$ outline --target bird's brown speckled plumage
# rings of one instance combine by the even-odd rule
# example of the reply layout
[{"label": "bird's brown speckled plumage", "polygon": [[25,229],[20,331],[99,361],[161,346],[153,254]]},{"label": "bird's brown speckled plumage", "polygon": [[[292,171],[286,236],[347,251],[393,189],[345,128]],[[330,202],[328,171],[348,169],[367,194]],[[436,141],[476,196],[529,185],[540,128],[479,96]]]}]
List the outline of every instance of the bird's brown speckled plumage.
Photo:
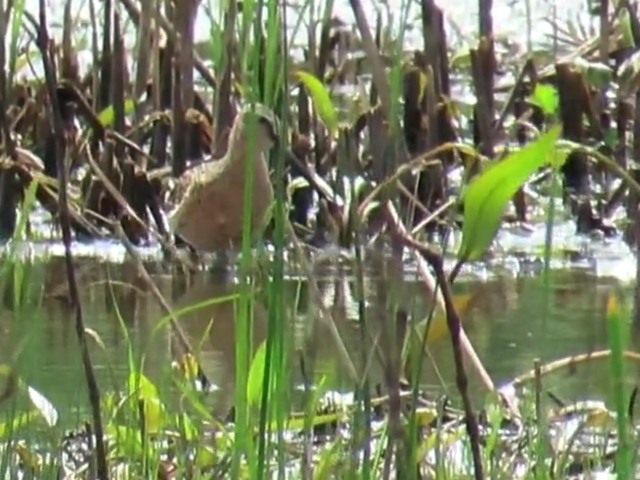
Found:
[{"label": "bird's brown speckled plumage", "polygon": [[[242,240],[244,203],[244,193],[248,153],[252,155],[253,177],[251,215],[251,231],[254,236],[263,229],[266,215],[273,198],[273,190],[264,153],[274,145],[277,137],[277,121],[271,112],[263,106],[258,106],[255,111],[250,107],[245,108],[236,117],[230,134],[228,151],[222,159],[203,165],[196,170],[189,172],[188,185],[183,199],[169,217],[169,224],[171,229],[200,252],[219,251],[239,246]],[[255,138],[251,143],[248,135],[255,131]],[[255,115],[259,118],[257,122],[250,118]]]}]

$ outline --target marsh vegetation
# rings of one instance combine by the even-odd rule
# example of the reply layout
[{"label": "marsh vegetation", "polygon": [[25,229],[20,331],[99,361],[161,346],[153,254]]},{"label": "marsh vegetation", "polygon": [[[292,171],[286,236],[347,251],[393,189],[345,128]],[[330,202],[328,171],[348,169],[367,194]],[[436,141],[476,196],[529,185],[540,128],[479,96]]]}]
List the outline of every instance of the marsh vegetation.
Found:
[{"label": "marsh vegetation", "polygon": [[88,18],[78,18],[78,6],[67,0],[58,28],[43,0],[36,6],[23,1],[0,3],[0,65],[0,236],[4,242],[0,267],[0,412],[0,474],[5,478],[209,478],[256,479],[589,478],[593,475],[637,476],[637,327],[640,323],[635,254],[639,248],[640,154],[640,26],[636,5],[626,1],[588,3],[579,22],[550,13],[544,21],[534,19],[525,1],[524,41],[496,34],[492,1],[480,0],[474,36],[450,21],[436,1],[373,6],[349,0],[351,22],[332,1],[295,4],[257,0],[211,4],[148,0],[88,1]]}]

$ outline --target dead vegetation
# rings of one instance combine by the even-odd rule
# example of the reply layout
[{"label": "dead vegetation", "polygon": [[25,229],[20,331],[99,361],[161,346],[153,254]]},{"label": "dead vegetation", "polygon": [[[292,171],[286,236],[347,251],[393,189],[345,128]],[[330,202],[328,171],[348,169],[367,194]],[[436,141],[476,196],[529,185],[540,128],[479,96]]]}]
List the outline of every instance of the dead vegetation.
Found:
[{"label": "dead vegetation", "polygon": [[[558,43],[575,52],[554,65],[536,65],[532,59],[524,62],[505,102],[495,82],[505,70],[518,68],[519,60],[508,62],[493,34],[491,16],[481,1],[480,41],[469,49],[467,77],[477,97],[467,120],[451,91],[453,53],[448,46],[442,11],[433,2],[424,1],[421,12],[424,48],[402,53],[402,131],[397,134],[387,120],[393,100],[387,75],[395,45],[380,17],[372,35],[359,18],[357,35],[344,28],[339,20],[326,14],[318,32],[310,31],[303,63],[276,54],[287,70],[287,77],[267,100],[267,56],[265,30],[253,47],[259,50],[259,100],[268,101],[288,125],[287,181],[307,180],[291,191],[290,219],[303,240],[319,246],[328,242],[350,247],[356,214],[360,215],[369,235],[379,232],[386,223],[371,194],[397,199],[404,220],[431,235],[457,219],[451,199],[458,189],[450,174],[462,166],[467,178],[481,170],[480,158],[500,156],[505,139],[526,143],[530,125],[540,128],[546,120],[540,110],[526,101],[537,82],[554,83],[560,94],[560,112],[565,139],[597,147],[602,154],[612,156],[637,179],[637,171],[626,159],[637,154],[638,141],[629,142],[627,132],[637,135],[634,77],[638,77],[632,48],[625,45],[622,32],[627,24],[637,36],[635,12],[621,20],[624,9],[604,13],[601,39],[576,38],[575,29],[556,28]],[[73,41],[72,2],[66,3],[62,39],[42,38],[44,15],[37,19],[24,11],[25,26],[42,55],[51,56],[51,86],[42,78],[25,79],[10,69],[2,75],[3,149],[0,204],[0,234],[8,239],[16,226],[16,209],[28,184],[38,180],[37,201],[57,219],[59,177],[57,156],[63,154],[68,176],[71,227],[78,238],[111,237],[118,222],[133,245],[156,241],[172,244],[163,213],[179,200],[173,192],[175,179],[210,155],[217,159],[225,152],[229,129],[242,96],[238,83],[243,68],[239,42],[232,29],[237,13],[233,7],[222,21],[225,59],[211,70],[195,50],[193,32],[197,2],[176,5],[123,0],[117,5],[106,2],[101,17],[91,20],[103,26],[102,39],[93,31],[93,64],[81,70]],[[637,196],[580,152],[574,152],[563,167],[565,197],[575,215],[578,232],[615,232],[610,220],[624,203],[628,220],[636,217]],[[293,72],[306,69],[328,87],[361,85],[354,92],[334,97],[344,116],[334,137],[320,120],[308,91]],[[504,220],[528,221],[529,198],[522,189],[513,199],[514,210]],[[138,42],[135,51],[126,51],[122,31],[125,14],[134,22]],[[597,84],[590,72],[597,68],[612,75],[609,83]],[[478,154],[451,147],[465,140],[472,140]],[[347,178],[362,178],[351,202]],[[286,30],[280,27],[280,45],[287,45]],[[359,81],[366,72],[372,74],[372,83]],[[60,124],[57,129],[53,111],[60,111]],[[609,91],[623,91],[613,101]],[[35,61],[25,54],[22,64]],[[59,109],[51,110],[52,96]],[[271,165],[275,171],[276,157],[272,154]],[[273,175],[274,185],[283,183]]]}]

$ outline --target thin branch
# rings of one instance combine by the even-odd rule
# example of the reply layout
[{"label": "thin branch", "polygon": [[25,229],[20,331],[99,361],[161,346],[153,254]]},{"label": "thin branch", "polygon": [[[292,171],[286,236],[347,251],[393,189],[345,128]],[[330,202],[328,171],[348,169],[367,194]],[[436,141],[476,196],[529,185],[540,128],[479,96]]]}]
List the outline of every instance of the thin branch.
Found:
[{"label": "thin branch", "polygon": [[67,196],[66,153],[65,131],[56,89],[56,73],[53,58],[50,51],[50,42],[47,29],[46,8],[44,0],[39,0],[39,22],[37,40],[37,44],[41,54],[49,99],[50,111],[56,142],[56,156],[59,188],[58,197],[59,215],[65,254],[65,260],[70,299],[75,316],[75,324],[77,337],[81,348],[81,354],[87,385],[93,420],[93,429],[96,437],[97,477],[101,480],[109,479],[100,404],[100,396],[99,389],[93,368],[86,338],[81,304],[74,269],[71,248],[71,231],[70,214]]},{"label": "thin branch", "polygon": [[475,480],[484,480],[482,460],[480,449],[480,437],[478,421],[471,402],[468,390],[468,380],[464,367],[463,356],[460,338],[461,324],[460,319],[454,305],[451,287],[444,270],[442,256],[431,248],[402,233],[392,224],[392,230],[397,239],[405,246],[419,252],[433,269],[442,293],[445,308],[447,324],[450,332],[454,360],[456,372],[456,383],[462,399],[465,413],[465,423],[470,442],[474,467],[474,474]]}]

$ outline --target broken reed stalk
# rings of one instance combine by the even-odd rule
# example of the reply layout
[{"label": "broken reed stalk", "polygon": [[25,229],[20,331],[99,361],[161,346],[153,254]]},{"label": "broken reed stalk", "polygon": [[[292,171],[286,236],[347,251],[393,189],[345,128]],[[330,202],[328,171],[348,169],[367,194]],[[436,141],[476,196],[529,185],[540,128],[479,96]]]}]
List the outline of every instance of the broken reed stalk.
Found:
[{"label": "broken reed stalk", "polygon": [[44,0],[39,0],[39,22],[36,42],[42,56],[42,60],[49,100],[51,119],[56,139],[55,144],[58,180],[59,184],[58,195],[59,215],[65,253],[65,259],[71,304],[75,314],[75,321],[76,333],[81,349],[81,354],[87,385],[93,420],[93,428],[96,438],[97,476],[99,480],[108,480],[109,476],[103,426],[102,425],[99,389],[93,368],[85,334],[85,329],[80,298],[76,281],[71,248],[71,228],[69,208],[67,196],[67,179],[65,161],[66,150],[64,126],[56,89],[56,74],[54,62],[50,50],[50,41],[47,28],[46,8]]},{"label": "broken reed stalk", "polygon": [[[555,360],[540,366],[539,376],[542,377],[564,370],[570,371],[576,368],[580,364],[592,361],[602,360],[611,356],[611,350],[606,349],[567,357]],[[510,384],[513,388],[520,388],[525,384],[536,379],[537,374],[535,368],[520,375],[511,381]],[[623,355],[625,359],[640,364],[640,354],[632,351],[624,351]]]},{"label": "broken reed stalk", "polygon": [[474,467],[474,474],[475,480],[484,480],[482,460],[480,448],[480,437],[478,421],[472,405],[468,390],[468,380],[464,367],[461,337],[463,333],[460,320],[454,306],[451,286],[444,271],[442,256],[427,246],[422,244],[400,231],[398,217],[388,201],[386,205],[388,223],[397,239],[405,246],[420,254],[424,258],[434,271],[444,305],[447,323],[450,333],[456,373],[456,383],[464,406],[466,428],[470,443]]}]

